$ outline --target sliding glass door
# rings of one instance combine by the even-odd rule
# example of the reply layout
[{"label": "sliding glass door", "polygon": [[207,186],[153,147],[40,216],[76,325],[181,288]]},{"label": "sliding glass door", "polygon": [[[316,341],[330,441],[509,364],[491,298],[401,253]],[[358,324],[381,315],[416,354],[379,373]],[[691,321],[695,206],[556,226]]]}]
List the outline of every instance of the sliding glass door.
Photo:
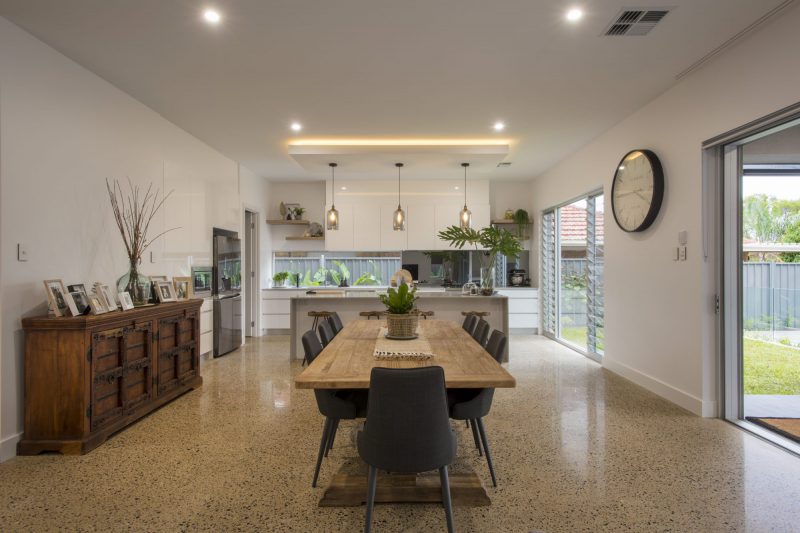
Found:
[{"label": "sliding glass door", "polygon": [[547,211],[542,216],[542,327],[545,334],[566,344],[585,354],[596,358],[602,355],[604,344],[604,316],[603,277],[604,255],[603,220],[603,193],[595,193]]}]

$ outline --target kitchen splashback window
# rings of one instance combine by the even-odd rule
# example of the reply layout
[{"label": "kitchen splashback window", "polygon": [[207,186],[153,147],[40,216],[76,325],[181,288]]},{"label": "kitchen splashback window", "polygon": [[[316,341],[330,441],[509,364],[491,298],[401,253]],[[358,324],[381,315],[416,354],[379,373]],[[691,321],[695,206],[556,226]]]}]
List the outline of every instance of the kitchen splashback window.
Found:
[{"label": "kitchen splashback window", "polygon": [[293,275],[299,274],[299,285],[303,287],[324,286],[338,286],[345,277],[349,286],[365,286],[388,285],[393,274],[401,268],[401,253],[351,253],[343,252],[317,253],[309,252],[303,253],[291,252],[273,253],[273,273],[287,272]]}]

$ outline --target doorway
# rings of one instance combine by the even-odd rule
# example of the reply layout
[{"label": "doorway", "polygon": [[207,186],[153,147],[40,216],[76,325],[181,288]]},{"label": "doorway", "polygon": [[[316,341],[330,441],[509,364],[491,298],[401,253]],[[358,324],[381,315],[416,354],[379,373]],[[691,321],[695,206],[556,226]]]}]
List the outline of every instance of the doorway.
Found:
[{"label": "doorway", "polygon": [[244,288],[245,312],[245,337],[259,336],[259,312],[258,308],[260,287],[259,264],[258,227],[257,222],[259,218],[258,213],[245,209],[245,216],[245,284]]},{"label": "doorway", "polygon": [[723,401],[725,418],[790,449],[800,452],[800,117],[796,116],[771,124],[765,124],[759,131],[743,135],[719,147],[723,172],[723,243],[724,271]]}]

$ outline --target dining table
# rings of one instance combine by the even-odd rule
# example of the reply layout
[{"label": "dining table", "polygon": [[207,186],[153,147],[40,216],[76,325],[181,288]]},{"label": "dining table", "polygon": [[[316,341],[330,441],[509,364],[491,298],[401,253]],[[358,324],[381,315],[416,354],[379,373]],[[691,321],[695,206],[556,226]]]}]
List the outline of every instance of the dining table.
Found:
[{"label": "dining table", "polygon": [[[338,333],[309,366],[295,377],[295,388],[302,389],[368,389],[372,368],[411,368],[437,365],[443,368],[447,389],[512,388],[516,386],[516,379],[457,323],[452,321],[431,319],[419,321],[417,332],[420,339],[424,341],[428,357],[384,357],[376,354],[376,348],[381,348],[386,330],[386,321],[355,320],[349,323]],[[375,502],[381,503],[396,502],[442,502],[438,472],[416,474],[383,473],[379,475]],[[366,502],[367,486],[367,467],[357,456],[346,460],[331,480],[319,502],[319,506],[356,506]],[[451,496],[454,506],[479,506],[490,505],[491,501],[480,478],[466,459],[457,457],[450,474]],[[460,447],[460,453],[477,453],[470,438],[467,445]]]}]

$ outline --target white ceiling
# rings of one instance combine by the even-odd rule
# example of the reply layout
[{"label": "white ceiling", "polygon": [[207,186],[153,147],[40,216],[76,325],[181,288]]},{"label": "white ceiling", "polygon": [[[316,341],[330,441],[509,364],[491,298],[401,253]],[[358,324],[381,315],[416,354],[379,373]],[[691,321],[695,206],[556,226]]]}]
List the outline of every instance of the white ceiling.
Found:
[{"label": "white ceiling", "polygon": [[[291,139],[508,139],[510,167],[485,170],[492,179],[531,179],[674,84],[676,75],[783,1],[779,0],[577,0],[573,3],[560,0],[135,0],[0,0],[0,14],[117,86],[210,145],[259,174],[275,180],[322,179],[328,174],[312,165],[301,165],[287,153]],[[622,7],[664,7],[676,7],[647,37],[604,37],[600,35]],[[219,8],[225,20],[217,27],[209,27],[199,17],[204,6]],[[580,5],[587,14],[578,24],[567,24],[563,15],[571,5]],[[303,134],[294,136],[287,126],[295,119],[305,124]],[[449,160],[441,169],[442,178],[461,172]],[[509,125],[501,134],[490,129],[498,118]],[[347,179],[347,168],[343,164],[336,173]],[[389,169],[395,154],[387,154]]]}]

